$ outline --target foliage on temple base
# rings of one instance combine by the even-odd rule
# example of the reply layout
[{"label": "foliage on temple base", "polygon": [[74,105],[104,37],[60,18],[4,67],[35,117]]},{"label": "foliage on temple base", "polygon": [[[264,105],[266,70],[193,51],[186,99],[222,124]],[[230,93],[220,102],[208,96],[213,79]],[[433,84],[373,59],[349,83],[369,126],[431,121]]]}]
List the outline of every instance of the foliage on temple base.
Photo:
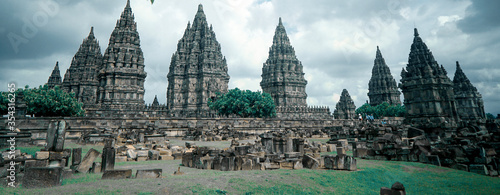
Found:
[{"label": "foliage on temple base", "polygon": [[254,92],[247,90],[241,90],[237,88],[229,90],[227,94],[218,94],[215,100],[209,100],[208,104],[211,110],[215,110],[220,114],[228,116],[233,114],[237,115],[241,117],[257,117],[261,118],[266,117],[276,117],[276,112],[274,102],[272,98],[268,93]]},{"label": "foliage on temple base", "polygon": [[404,105],[391,105],[387,102],[383,102],[383,103],[376,106],[371,106],[370,104],[366,103],[362,106],[356,109],[356,114],[360,114],[364,115],[363,118],[367,115],[373,115],[375,119],[376,118],[389,117],[404,117],[406,112]]}]

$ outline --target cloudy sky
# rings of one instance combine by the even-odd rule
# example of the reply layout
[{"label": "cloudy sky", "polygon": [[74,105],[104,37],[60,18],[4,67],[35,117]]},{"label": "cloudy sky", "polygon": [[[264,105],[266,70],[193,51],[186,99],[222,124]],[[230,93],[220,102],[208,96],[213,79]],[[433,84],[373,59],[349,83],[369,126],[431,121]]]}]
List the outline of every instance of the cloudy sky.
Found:
[{"label": "cloudy sky", "polygon": [[[279,17],[281,17],[298,58],[303,64],[307,84],[308,104],[329,106],[332,112],[343,88],[347,89],[358,107],[368,100],[367,91],[377,44],[380,49],[395,79],[399,83],[401,69],[406,65],[413,37],[413,28],[417,27],[422,38],[434,54],[435,59],[447,69],[448,75],[452,80],[455,70],[455,61],[459,61],[465,73],[483,96],[486,111],[495,114],[500,113],[500,54],[500,11],[500,1],[445,0],[441,1],[400,0],[382,1],[351,0],[347,1],[321,0],[310,1],[296,0],[224,0],[218,1],[196,0],[156,0],[153,5],[147,0],[130,0],[138,27],[147,72],[145,101],[150,104],[156,94],[162,103],[166,102],[167,75],[171,57],[175,50],[178,41],[182,36],[188,22],[193,20],[199,3],[203,4],[208,23],[212,24],[227,61],[230,77],[229,88],[260,90],[261,68],[268,56],[268,52]],[[5,91],[9,82],[15,82],[19,86],[27,85],[34,87],[45,84],[57,60],[63,76],[72,58],[92,26],[101,46],[101,51],[105,51],[111,33],[125,5],[127,0],[10,0],[2,3],[0,10],[0,81],[0,90]]]}]

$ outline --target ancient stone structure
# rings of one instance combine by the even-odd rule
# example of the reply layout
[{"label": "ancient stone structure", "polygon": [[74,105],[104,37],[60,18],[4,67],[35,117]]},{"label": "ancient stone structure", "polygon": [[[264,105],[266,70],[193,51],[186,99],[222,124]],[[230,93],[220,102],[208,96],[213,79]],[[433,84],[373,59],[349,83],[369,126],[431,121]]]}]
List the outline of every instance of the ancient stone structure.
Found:
[{"label": "ancient stone structure", "polygon": [[304,78],[303,67],[301,63],[296,57],[294,49],[291,45],[285,29],[280,18],[278,26],[276,27],[275,34],[273,38],[273,44],[269,50],[269,56],[262,69],[262,80],[260,84],[264,92],[271,94],[277,107],[290,107],[294,106],[301,107],[301,106],[306,107],[307,105],[306,101],[307,95],[305,90],[307,82]]},{"label": "ancient stone structure", "polygon": [[159,107],[159,103],[156,94],[155,97],[151,105],[153,107]]},{"label": "ancient stone structure", "polygon": [[453,84],[454,84],[453,88],[455,96],[455,100],[457,105],[458,114],[461,119],[465,121],[474,121],[486,118],[485,117],[484,105],[481,94],[478,91],[472,84],[462,70],[460,66],[458,60],[456,63],[456,71],[453,80]]},{"label": "ancient stone structure", "polygon": [[400,97],[400,93],[397,87],[396,81],[391,74],[390,70],[388,66],[385,62],[385,59],[383,58],[378,46],[377,45],[376,57],[374,61],[374,65],[372,71],[372,76],[369,82],[369,91],[368,95],[370,100],[370,105],[375,106],[384,102],[386,102],[392,105],[401,105]]},{"label": "ancient stone structure", "polygon": [[343,88],[339,102],[336,104],[336,108],[333,115],[335,119],[352,119],[357,118],[355,111],[356,107],[354,103],[347,90]]},{"label": "ancient stone structure", "polygon": [[142,109],[144,106],[144,83],[146,76],[144,69],[144,62],[143,53],[140,47],[140,39],[133,13],[128,0],[125,8],[116,24],[116,26],[110,37],[108,47],[103,57],[103,62],[98,74],[99,86],[97,94],[97,102],[101,104],[101,109],[126,110]]},{"label": "ancient stone structure", "polygon": [[54,88],[56,86],[61,86],[61,78],[59,68],[58,62],[56,62],[56,64],[48,80],[47,84],[49,88]]},{"label": "ancient stone structure", "polygon": [[400,87],[404,95],[404,102],[407,112],[406,119],[408,124],[412,124],[419,128],[435,131],[436,128],[445,129],[450,129],[457,126],[458,117],[453,90],[453,84],[447,75],[447,73],[443,66],[439,66],[428,47],[419,36],[417,29],[415,27],[414,32],[414,38],[410,52],[407,66],[401,71],[401,82]]},{"label": "ancient stone structure", "polygon": [[195,116],[207,116],[209,112],[207,103],[210,98],[215,98],[217,92],[224,93],[228,91],[229,76],[225,57],[221,54],[221,47],[217,40],[212,27],[208,25],[203,9],[203,7],[200,3],[192,25],[189,22],[183,36],[179,41],[177,46],[177,50],[172,56],[168,75],[167,102],[167,106],[173,116],[186,116],[190,117]]},{"label": "ancient stone structure", "polygon": [[98,85],[98,81],[97,74],[102,62],[102,56],[100,47],[98,42],[94,35],[93,28],[92,26],[88,37],[84,39],[79,49],[73,58],[70,66],[67,70],[64,76],[64,80],[61,87],[67,92],[75,92],[75,97],[78,101],[83,103],[83,107],[87,109],[96,107],[96,97]]}]

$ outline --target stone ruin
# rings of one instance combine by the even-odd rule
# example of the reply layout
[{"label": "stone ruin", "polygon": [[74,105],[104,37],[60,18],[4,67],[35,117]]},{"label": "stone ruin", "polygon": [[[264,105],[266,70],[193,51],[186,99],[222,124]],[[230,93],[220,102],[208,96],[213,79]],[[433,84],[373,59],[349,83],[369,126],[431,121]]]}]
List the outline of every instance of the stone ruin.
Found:
[{"label": "stone ruin", "polygon": [[337,144],[342,141],[347,140],[353,151],[353,156],[364,159],[418,162],[448,167],[460,170],[472,172],[484,175],[494,176],[498,176],[500,162],[497,150],[500,151],[500,123],[489,123],[487,128],[472,125],[458,129],[456,133],[452,136],[447,138],[435,137],[428,135],[423,129],[419,129],[408,125],[393,125],[373,124],[368,122],[364,122],[352,127],[345,127],[332,131],[331,138],[327,143]]},{"label": "stone ruin", "polygon": [[219,129],[218,128],[213,130],[204,130],[200,128],[191,128],[186,131],[185,134],[182,139],[184,140],[199,141],[223,141],[233,139],[244,140],[251,139],[255,139],[256,137],[255,133],[250,133],[238,131],[231,130],[228,126],[225,126]]},{"label": "stone ruin", "polygon": [[327,155],[321,156],[319,152],[329,152],[334,151],[335,145],[316,143],[308,144],[304,138],[299,137],[295,137],[292,131],[281,132],[275,131],[259,135],[260,139],[253,143],[243,143],[233,140],[230,148],[224,149],[218,149],[206,147],[196,147],[190,152],[183,153],[182,158],[182,164],[187,167],[226,171],[253,170],[270,170],[283,168],[286,169],[300,169],[304,168],[313,169],[320,169],[322,168],[329,169],[357,171],[356,161],[353,157],[345,155],[345,149],[338,152],[338,155]]}]

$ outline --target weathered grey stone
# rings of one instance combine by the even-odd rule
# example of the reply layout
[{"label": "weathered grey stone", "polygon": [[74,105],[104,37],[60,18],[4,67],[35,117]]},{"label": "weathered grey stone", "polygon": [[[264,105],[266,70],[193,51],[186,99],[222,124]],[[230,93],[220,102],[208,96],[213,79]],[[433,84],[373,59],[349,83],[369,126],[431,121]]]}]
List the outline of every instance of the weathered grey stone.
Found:
[{"label": "weathered grey stone", "polygon": [[47,167],[49,162],[48,160],[26,160],[24,166],[25,170],[29,169],[27,168],[36,167]]},{"label": "weathered grey stone", "polygon": [[469,167],[470,172],[471,172],[484,175],[489,175],[488,170],[484,164],[471,164]]},{"label": "weathered grey stone", "polygon": [[149,158],[149,160],[159,160],[160,152],[155,150],[149,150],[148,156]]},{"label": "weathered grey stone", "polygon": [[450,128],[456,127],[458,119],[457,111],[453,89],[453,84],[447,75],[447,71],[437,63],[427,46],[419,36],[417,29],[415,27],[414,32],[414,37],[406,68],[401,71],[401,78],[402,76],[400,87],[404,96],[404,102],[407,112],[405,119],[406,123],[421,129]]},{"label": "weathered grey stone", "polygon": [[22,184],[23,188],[43,188],[50,187],[59,186],[63,183],[62,182],[63,167],[31,167],[27,169],[26,168],[24,176],[22,180]]},{"label": "weathered grey stone", "polygon": [[37,151],[35,154],[35,158],[38,160],[44,160],[49,159],[50,153],[49,151]]},{"label": "weathered grey stone", "polygon": [[101,162],[93,162],[92,169],[92,171],[90,172],[95,173],[100,173],[104,171],[103,168],[103,164],[102,166]]},{"label": "weathered grey stone", "polygon": [[472,121],[479,120],[486,118],[484,108],[484,103],[481,95],[478,91],[473,85],[464,73],[461,68],[458,61],[456,63],[456,71],[453,80],[453,91],[455,96],[455,100],[457,104],[457,108],[458,114],[462,120],[468,121]]},{"label": "weathered grey stone", "polygon": [[77,169],[75,170],[82,173],[84,173],[88,172],[94,161],[100,154],[101,153],[92,148],[87,152],[87,153],[80,164],[79,164]]},{"label": "weathered grey stone", "polygon": [[47,84],[50,89],[54,88],[56,86],[61,86],[61,78],[58,63],[57,61],[56,64],[48,80]]},{"label": "weathered grey stone", "polygon": [[234,171],[235,169],[235,157],[223,157],[221,161],[221,169],[219,170],[224,171]]},{"label": "weathered grey stone", "polygon": [[114,170],[106,170],[103,174],[101,179],[122,179],[131,178],[132,172],[132,170],[131,169],[127,169],[121,170],[116,169]]},{"label": "weathered grey stone", "polygon": [[93,27],[91,27],[89,35],[84,40],[76,54],[74,56],[70,66],[65,73],[63,82],[62,83],[62,89],[69,93],[70,92],[75,92],[75,99],[83,103],[83,108],[95,108],[98,84],[98,75],[99,69],[102,63],[102,55],[98,40],[94,37]]},{"label": "weathered grey stone", "polygon": [[115,150],[113,147],[107,148],[109,147],[105,147],[104,149],[103,147],[102,162],[102,169],[103,173],[105,170],[112,170],[114,169],[115,161]]},{"label": "weathered grey stone", "polygon": [[320,163],[317,159],[312,156],[308,154],[307,154],[303,156],[303,160],[302,161],[303,167],[310,169],[318,169],[320,167]]},{"label": "weathered grey stone", "polygon": [[269,56],[262,69],[262,80],[260,84],[264,92],[269,93],[274,100],[277,107],[306,107],[307,105],[306,101],[307,95],[305,90],[307,82],[304,77],[303,68],[302,64],[296,57],[294,49],[291,45],[285,29],[280,18],[278,26],[276,27],[275,34],[273,38],[273,44],[269,50]]},{"label": "weathered grey stone", "polygon": [[392,75],[390,70],[386,63],[384,58],[383,58],[378,46],[377,45],[376,57],[374,61],[374,65],[372,71],[372,75],[368,85],[369,85],[368,89],[369,91],[368,95],[370,100],[370,105],[375,106],[385,102],[389,103],[391,105],[401,105],[400,97],[400,93],[397,86],[396,82]]},{"label": "weathered grey stone", "polygon": [[79,165],[81,162],[82,158],[81,154],[82,156],[82,148],[73,148],[72,151],[72,165]]},{"label": "weathered grey stone", "polygon": [[357,117],[355,111],[356,107],[354,104],[354,102],[346,89],[343,89],[342,93],[341,94],[340,99],[336,106],[334,113],[334,118],[337,119],[356,119]]},{"label": "weathered grey stone", "polygon": [[168,81],[167,94],[167,107],[174,116],[198,116],[203,115],[207,116],[210,112],[207,103],[209,99],[216,97],[216,92],[223,93],[228,91],[229,76],[225,57],[222,55],[220,45],[211,26],[209,28],[201,3],[192,24],[188,24],[183,37],[179,41],[177,50],[173,55],[171,59],[170,70],[167,76]]},{"label": "weathered grey stone", "polygon": [[162,176],[162,169],[148,169],[144,170],[137,170],[136,174],[136,178],[139,179],[159,178]]}]

